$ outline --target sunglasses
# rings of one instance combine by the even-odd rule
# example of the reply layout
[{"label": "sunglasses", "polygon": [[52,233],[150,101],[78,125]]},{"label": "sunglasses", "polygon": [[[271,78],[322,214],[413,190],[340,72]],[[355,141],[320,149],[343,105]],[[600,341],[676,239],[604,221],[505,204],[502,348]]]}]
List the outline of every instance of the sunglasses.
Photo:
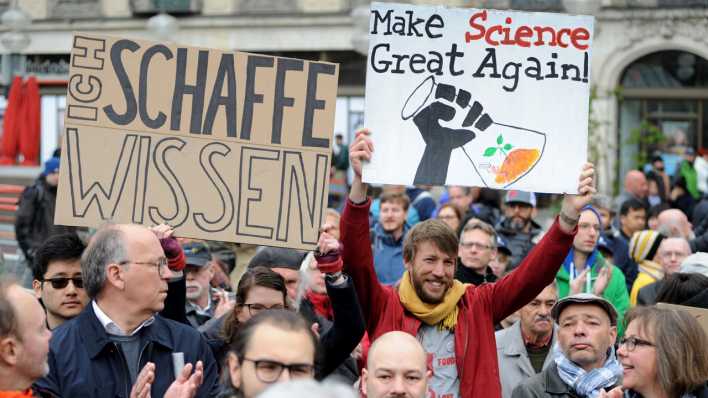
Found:
[{"label": "sunglasses", "polygon": [[71,278],[65,277],[56,277],[58,278],[45,279],[41,282],[50,282],[52,287],[57,290],[66,288],[70,280],[73,283],[74,287],[81,289],[83,288],[83,279],[80,277],[75,277]]}]

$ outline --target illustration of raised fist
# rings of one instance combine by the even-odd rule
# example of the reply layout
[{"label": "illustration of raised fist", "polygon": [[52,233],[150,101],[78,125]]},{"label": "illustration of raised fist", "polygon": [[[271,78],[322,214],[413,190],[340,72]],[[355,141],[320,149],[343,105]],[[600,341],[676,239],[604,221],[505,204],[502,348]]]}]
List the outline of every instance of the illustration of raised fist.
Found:
[{"label": "illustration of raised fist", "polygon": [[435,82],[435,78],[431,75],[415,88],[404,104],[401,113],[402,120],[412,119],[426,145],[423,155],[419,163],[413,183],[417,185],[445,185],[453,149],[461,148],[485,186],[497,188],[507,187],[528,173],[539,160],[545,146],[545,134],[540,132],[495,122],[480,102],[474,99],[469,91],[447,84]]}]

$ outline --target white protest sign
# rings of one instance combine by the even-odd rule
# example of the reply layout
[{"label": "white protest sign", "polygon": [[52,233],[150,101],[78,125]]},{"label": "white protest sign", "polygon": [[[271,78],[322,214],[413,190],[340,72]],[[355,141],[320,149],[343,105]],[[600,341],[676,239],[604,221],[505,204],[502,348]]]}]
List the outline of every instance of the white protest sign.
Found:
[{"label": "white protest sign", "polygon": [[369,183],[455,185],[509,188],[540,192],[577,192],[578,175],[587,157],[587,139],[590,78],[590,53],[594,19],[588,16],[473,9],[454,9],[373,2],[371,7],[366,92],[365,124],[372,132],[375,149],[372,159],[364,168],[364,181]]}]

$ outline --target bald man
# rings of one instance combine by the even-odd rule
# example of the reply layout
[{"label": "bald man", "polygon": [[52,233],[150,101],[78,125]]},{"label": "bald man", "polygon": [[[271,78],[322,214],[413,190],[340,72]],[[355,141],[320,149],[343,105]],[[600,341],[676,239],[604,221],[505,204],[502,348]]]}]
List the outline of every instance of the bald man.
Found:
[{"label": "bald man", "polygon": [[688,240],[695,238],[693,233],[692,226],[687,217],[683,212],[677,209],[667,209],[660,213],[657,218],[657,230],[658,230],[667,236],[676,237],[681,237]]},{"label": "bald man", "polygon": [[626,174],[624,184],[624,188],[626,192],[630,194],[636,198],[641,200],[645,199],[648,195],[648,184],[647,180],[645,176],[641,171],[635,170],[631,170]]},{"label": "bald man", "polygon": [[46,326],[45,312],[35,297],[28,291],[16,284],[0,280],[0,392],[9,393],[8,396],[27,397],[31,396],[29,389],[35,380],[46,375],[49,371],[48,361],[49,343],[51,333]]},{"label": "bald man", "polygon": [[362,370],[362,386],[364,394],[369,398],[387,398],[391,397],[426,398],[428,380],[432,376],[432,372],[427,368],[427,355],[422,346],[416,338],[407,333],[399,331],[393,331],[381,335],[371,346],[368,354],[367,367]]}]

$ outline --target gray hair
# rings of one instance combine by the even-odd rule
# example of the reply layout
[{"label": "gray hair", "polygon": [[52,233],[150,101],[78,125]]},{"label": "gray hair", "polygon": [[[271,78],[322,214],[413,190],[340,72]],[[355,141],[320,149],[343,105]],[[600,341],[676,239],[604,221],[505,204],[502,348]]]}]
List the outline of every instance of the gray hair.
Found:
[{"label": "gray hair", "polygon": [[460,238],[460,245],[462,242],[462,236],[465,232],[477,230],[483,232],[489,236],[490,240],[490,249],[497,249],[497,234],[495,229],[489,224],[481,220],[475,218],[471,218],[466,224],[463,228]]},{"label": "gray hair", "polygon": [[124,239],[124,233],[114,225],[110,225],[101,229],[95,234],[81,258],[81,265],[84,288],[88,296],[93,299],[100,293],[106,280],[106,265],[123,261],[127,255]]},{"label": "gray hair", "polygon": [[357,398],[358,396],[352,387],[341,383],[328,380],[320,384],[314,380],[294,380],[287,382],[275,384],[257,397],[262,398]]},{"label": "gray hair", "polygon": [[601,209],[605,209],[611,212],[615,212],[614,211],[611,198],[606,195],[602,194],[594,194],[591,200],[591,205],[596,208]]}]

